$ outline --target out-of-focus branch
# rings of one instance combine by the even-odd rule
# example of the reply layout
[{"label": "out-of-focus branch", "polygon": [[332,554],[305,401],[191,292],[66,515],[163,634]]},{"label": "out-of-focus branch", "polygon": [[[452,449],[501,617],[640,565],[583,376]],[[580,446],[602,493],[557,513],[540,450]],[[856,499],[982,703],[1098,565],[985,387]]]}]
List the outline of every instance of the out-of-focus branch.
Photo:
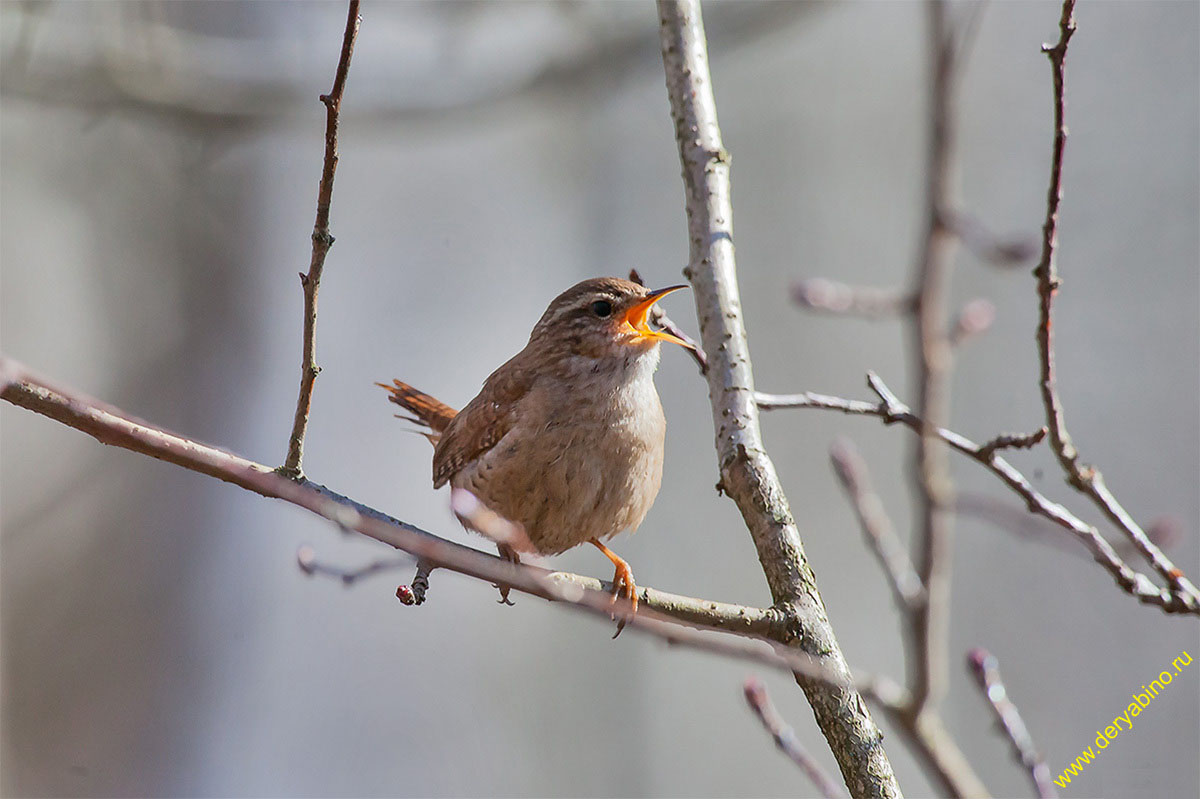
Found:
[{"label": "out-of-focus branch", "polygon": [[1029,261],[1037,254],[1037,241],[1028,237],[1002,237],[992,232],[978,219],[967,213],[959,211],[947,213],[945,222],[966,248],[981,260],[1000,267],[1017,267]]},{"label": "out-of-focus branch", "polygon": [[792,285],[791,294],[793,302],[805,309],[855,316],[871,319],[886,319],[913,314],[916,310],[917,298],[910,293],[894,289],[865,286],[855,286],[823,278],[808,278],[795,281]]},{"label": "out-of-focus branch", "polygon": [[314,382],[321,369],[316,363],[315,344],[318,291],[326,256],[334,241],[329,231],[329,217],[333,186],[338,157],[337,139],[340,107],[354,45],[361,20],[359,13],[359,0],[350,0],[342,47],[331,93],[319,96],[326,109],[326,124],[324,157],[318,192],[317,213],[312,235],[312,252],[308,273],[299,273],[304,295],[303,350],[299,394],[285,462],[280,468],[281,474],[296,479],[303,477],[302,465],[304,441],[310,412]]},{"label": "out-of-focus branch", "polygon": [[749,678],[744,684],[743,688],[746,701],[775,742],[777,747],[795,763],[815,785],[822,796],[828,799],[841,799],[846,796],[840,785],[832,779],[800,742],[793,728],[784,721],[771,700],[764,684],[756,678]]},{"label": "out-of-focus branch", "polygon": [[[913,480],[917,499],[914,562],[925,589],[925,601],[916,613],[910,614],[909,684],[916,703],[913,710],[919,715],[936,706],[947,689],[949,620],[953,539],[953,486],[948,467],[948,454],[937,440],[937,430],[948,423],[950,408],[950,372],[953,356],[948,334],[947,305],[956,236],[945,225],[947,211],[952,208],[955,176],[953,153],[956,122],[953,113],[954,45],[944,0],[928,0],[931,83],[926,198],[927,226],[914,278],[918,307],[913,333],[918,391],[919,438],[913,452]],[[961,793],[961,787],[947,784],[952,793]]]},{"label": "out-of-focus branch", "polygon": [[838,438],[830,448],[830,455],[836,474],[849,495],[860,524],[868,542],[887,575],[898,606],[911,610],[923,600],[924,588],[883,506],[881,498],[872,487],[868,466],[850,439]]},{"label": "out-of-focus branch", "polygon": [[412,559],[407,557],[380,559],[373,560],[363,566],[352,569],[344,569],[318,559],[315,549],[310,545],[302,545],[297,552],[297,564],[301,571],[310,576],[321,575],[339,579],[344,585],[349,586],[372,575],[394,570],[410,564]]},{"label": "out-of-focus branch", "polygon": [[[658,4],[664,70],[684,182],[689,240],[689,264],[684,272],[693,287],[704,349],[709,367],[707,377],[715,430],[722,490],[735,501],[751,534],[776,607],[796,625],[789,643],[803,648],[833,673],[847,673],[848,667],[836,641],[785,496],[761,438],[751,365],[736,276],[730,179],[730,158],[722,143],[708,63],[706,39],[698,0],[660,0]],[[882,737],[859,694],[798,677],[853,796],[896,797],[901,793],[881,742]]]},{"label": "out-of-focus branch", "polygon": [[1158,573],[1163,576],[1176,594],[1188,597],[1191,604],[1200,605],[1200,591],[1153,542],[1142,528],[1109,490],[1100,472],[1096,467],[1083,463],[1066,428],[1063,404],[1057,392],[1053,343],[1052,304],[1061,283],[1056,266],[1058,216],[1062,193],[1062,170],[1067,131],[1065,121],[1065,59],[1069,42],[1076,28],[1073,13],[1076,0],[1064,0],[1060,21],[1060,35],[1056,44],[1042,46],[1052,65],[1054,104],[1054,138],[1040,261],[1034,271],[1039,299],[1039,317],[1037,331],[1040,372],[1039,386],[1046,414],[1050,445],[1070,485],[1092,500],[1127,537]]},{"label": "out-of-focus branch", "polygon": [[[1088,558],[1088,553],[1077,546],[1072,539],[1063,534],[1062,528],[1043,516],[1030,514],[1027,507],[1022,507],[988,495],[978,494],[960,494],[956,499],[955,509],[958,514],[972,516],[1017,536],[1079,557]],[[1162,516],[1154,519],[1147,527],[1147,535],[1155,545],[1165,550],[1169,550],[1178,543],[1182,535],[1182,525],[1178,518],[1171,516]],[[1138,558],[1138,552],[1129,541],[1121,540],[1113,542],[1114,549],[1122,559]]]},{"label": "out-of-focus branch", "polygon": [[[1059,503],[1053,502],[1036,490],[1025,476],[995,451],[988,455],[982,452],[983,446],[947,428],[937,428],[936,436],[954,449],[977,461],[1001,479],[1005,484],[1025,501],[1030,511],[1046,518],[1075,535],[1103,568],[1111,574],[1119,587],[1142,602],[1160,607],[1166,612],[1200,615],[1200,603],[1189,595],[1168,587],[1159,587],[1146,575],[1131,568],[1095,527],[1084,522]],[[765,410],[792,408],[814,408],[839,411],[851,415],[878,416],[888,425],[898,423],[915,431],[922,429],[918,416],[894,394],[874,372],[867,372],[868,386],[881,398],[878,403],[847,399],[810,392],[787,395],[757,393],[756,398],[759,406]]]},{"label": "out-of-focus branch", "polygon": [[976,682],[1012,745],[1015,756],[1029,772],[1037,794],[1042,799],[1053,799],[1058,796],[1048,767],[1038,751],[1016,706],[1010,699],[1000,674],[997,659],[985,649],[977,648],[970,651],[967,658],[970,670]]}]

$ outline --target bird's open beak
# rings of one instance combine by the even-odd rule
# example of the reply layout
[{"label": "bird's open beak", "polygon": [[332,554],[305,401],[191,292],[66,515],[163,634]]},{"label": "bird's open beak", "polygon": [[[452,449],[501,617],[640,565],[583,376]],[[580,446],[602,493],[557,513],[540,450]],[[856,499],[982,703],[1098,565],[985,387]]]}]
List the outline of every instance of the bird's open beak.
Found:
[{"label": "bird's open beak", "polygon": [[688,285],[676,285],[651,292],[641,301],[631,307],[625,312],[624,322],[639,338],[667,341],[673,342],[687,348],[689,346],[679,338],[669,333],[651,328],[646,320],[653,305],[665,295],[678,290],[688,288]]}]

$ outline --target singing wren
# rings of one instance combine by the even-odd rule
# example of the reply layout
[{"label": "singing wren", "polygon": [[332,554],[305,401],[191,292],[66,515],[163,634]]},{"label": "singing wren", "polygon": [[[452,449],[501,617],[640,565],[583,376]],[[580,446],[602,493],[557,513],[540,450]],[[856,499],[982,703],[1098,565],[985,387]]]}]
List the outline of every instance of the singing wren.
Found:
[{"label": "singing wren", "polygon": [[651,328],[646,318],[655,302],[683,285],[651,291],[636,283],[618,278],[594,278],[578,283],[555,298],[534,327],[525,348],[489,375],[478,395],[459,411],[398,380],[387,386],[391,401],[413,413],[417,422],[429,428],[428,438],[434,443],[433,480],[435,489],[446,484],[472,492],[488,508],[522,527],[527,542],[519,548],[500,543],[501,554],[519,563],[519,550],[553,556],[585,542],[599,548],[614,564],[613,597],[628,596],[633,613],[639,602],[631,567],[602,542],[622,531],[637,529],[660,489],[664,453],[665,417],[653,380],[662,340],[689,346],[672,334]]}]

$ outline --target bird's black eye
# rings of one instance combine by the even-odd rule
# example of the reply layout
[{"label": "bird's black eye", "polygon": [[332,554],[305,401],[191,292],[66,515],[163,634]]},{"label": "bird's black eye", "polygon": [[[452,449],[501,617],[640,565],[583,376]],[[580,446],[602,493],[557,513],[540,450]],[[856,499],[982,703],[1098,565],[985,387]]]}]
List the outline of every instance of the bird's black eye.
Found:
[{"label": "bird's black eye", "polygon": [[603,318],[610,316],[612,313],[612,306],[610,302],[605,300],[599,300],[591,303],[591,311],[597,316]]}]

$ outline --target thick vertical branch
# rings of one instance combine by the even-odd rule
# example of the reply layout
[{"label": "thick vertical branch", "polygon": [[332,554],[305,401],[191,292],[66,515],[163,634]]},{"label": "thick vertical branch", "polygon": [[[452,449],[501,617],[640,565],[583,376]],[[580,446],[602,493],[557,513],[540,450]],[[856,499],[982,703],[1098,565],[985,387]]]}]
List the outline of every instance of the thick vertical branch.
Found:
[{"label": "thick vertical branch", "polygon": [[[667,87],[683,171],[690,245],[689,267],[684,271],[694,288],[703,344],[709,366],[707,376],[715,428],[722,489],[736,502],[750,531],[776,607],[795,622],[790,644],[802,648],[835,673],[848,673],[806,557],[791,512],[761,438],[750,359],[737,286],[734,255],[728,155],[721,142],[698,0],[659,0],[661,42]],[[852,794],[858,796],[896,797],[901,792],[881,743],[881,735],[858,692],[798,677]]]},{"label": "thick vertical branch", "polygon": [[329,94],[320,96],[320,101],[326,106],[326,125],[323,167],[319,185],[316,217],[312,237],[312,253],[308,272],[300,274],[304,297],[303,350],[299,394],[286,459],[279,472],[289,477],[298,478],[303,477],[302,464],[304,443],[315,380],[320,371],[315,355],[315,332],[319,286],[326,256],[334,241],[329,231],[329,217],[334,178],[338,159],[337,141],[340,105],[355,41],[361,19],[359,15],[359,0],[350,0],[342,47],[333,85]]},{"label": "thick vertical branch", "polygon": [[916,566],[926,591],[924,603],[910,616],[912,645],[910,688],[918,715],[939,701],[946,689],[948,670],[947,656],[953,535],[952,519],[953,487],[949,472],[947,451],[939,445],[937,430],[949,423],[949,375],[952,358],[946,307],[955,238],[945,223],[952,198],[954,176],[952,161],[954,130],[951,103],[954,51],[943,1],[929,0],[931,87],[926,199],[928,227],[917,269],[918,312],[915,326],[919,401],[920,433],[914,453],[914,478],[917,495]]},{"label": "thick vertical branch", "polygon": [[944,0],[927,0],[929,27],[930,97],[926,195],[927,227],[916,269],[914,294],[917,298],[913,348],[917,358],[919,436],[914,451],[913,481],[916,495],[915,562],[925,593],[906,610],[909,633],[905,638],[911,700],[903,726],[917,742],[917,751],[942,788],[949,796],[987,796],[986,788],[946,730],[936,707],[948,689],[948,654],[953,554],[953,487],[947,450],[939,444],[939,431],[950,422],[950,374],[954,354],[948,313],[949,286],[957,237],[951,225],[956,176],[954,162],[955,118],[952,110],[957,47]]}]

